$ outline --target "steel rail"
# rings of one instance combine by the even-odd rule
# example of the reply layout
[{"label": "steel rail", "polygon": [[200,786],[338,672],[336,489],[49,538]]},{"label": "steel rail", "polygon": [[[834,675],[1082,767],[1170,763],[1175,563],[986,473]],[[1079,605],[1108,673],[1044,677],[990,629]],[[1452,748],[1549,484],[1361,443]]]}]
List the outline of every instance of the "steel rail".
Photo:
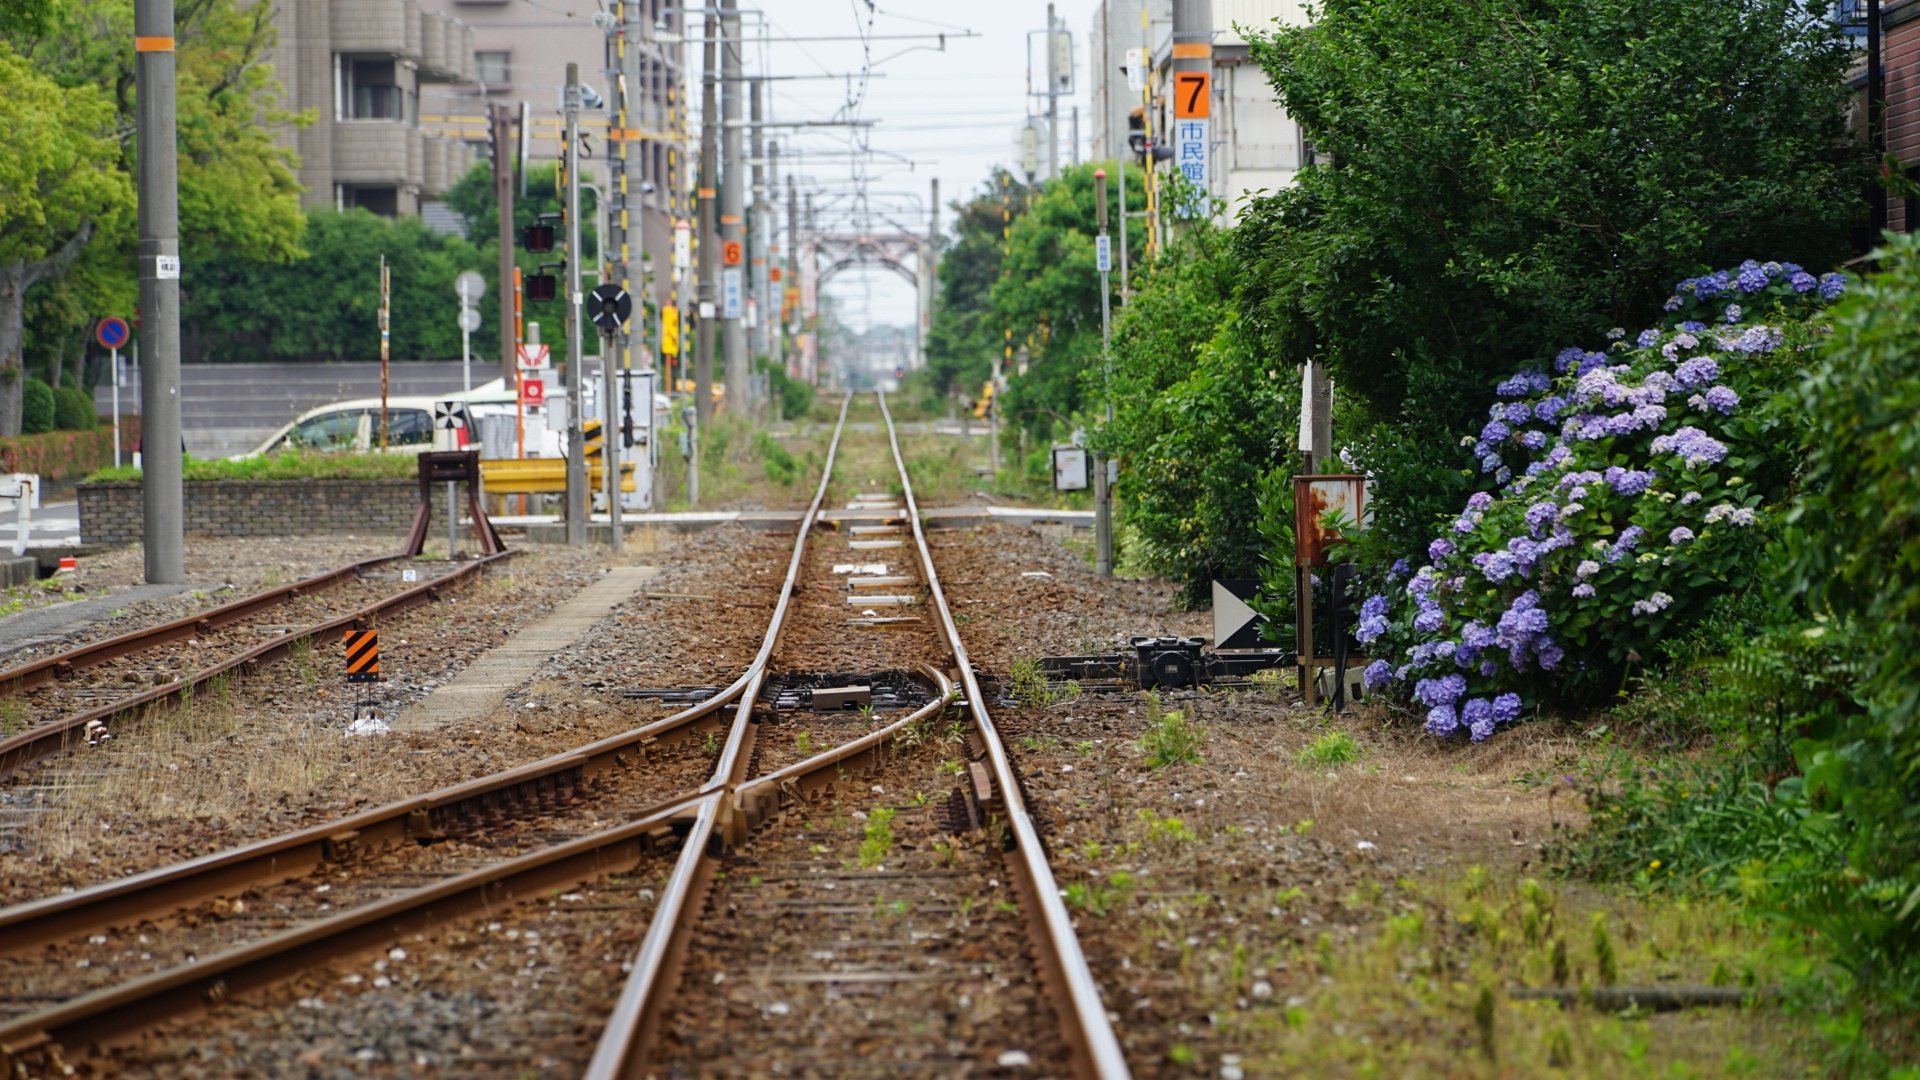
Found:
[{"label": "steel rail", "polygon": [[[635,812],[637,816],[621,825],[516,856],[206,957],[78,997],[44,1011],[0,1024],[0,1064],[10,1071],[53,1045],[74,1056],[88,1056],[166,1020],[197,1014],[207,1005],[284,980],[320,964],[391,943],[436,927],[578,886],[633,867],[648,854],[662,851],[689,809],[714,797],[691,791]],[[804,784],[815,777],[836,775],[841,767],[875,751],[907,727],[947,707],[957,688],[944,674],[926,668],[937,689],[937,698],[905,717],[866,736],[748,782],[754,788]]]},{"label": "steel rail", "polygon": [[[663,890],[646,934],[630,966],[630,975],[603,1031],[587,1070],[587,1077],[643,1076],[644,1058],[658,1030],[661,1013],[678,981],[686,950],[713,879],[714,863],[707,855],[721,825],[734,825],[743,832],[745,824],[733,810],[730,793],[747,761],[751,696],[744,696],[711,780],[702,788],[702,798],[673,873]],[[784,627],[785,614],[793,594],[804,551],[832,478],[833,468],[851,401],[851,393],[843,400],[817,489],[802,520],[774,621],[750,676],[757,694],[765,659],[770,657]]]},{"label": "steel rail", "polygon": [[[718,722],[705,723],[738,698],[769,658],[790,597],[795,556],[764,643],[747,670],[713,697],[661,720],[504,771],[402,799],[343,818],[85,888],[0,909],[0,955],[29,951],[48,943],[160,915],[221,896],[300,877],[350,851],[442,836],[465,815],[569,798],[583,782],[645,755],[649,746],[694,737]],[[841,431],[837,426],[815,503],[823,496]],[[843,427],[847,402],[839,415]]]},{"label": "steel rail", "polygon": [[[174,700],[233,670],[247,670],[280,657],[300,641],[313,639],[333,631],[357,626],[372,616],[398,612],[437,597],[442,589],[463,583],[495,563],[517,554],[508,550],[473,561],[453,573],[403,591],[361,609],[315,625],[297,633],[289,633],[236,654],[219,663],[172,682],[157,686],[117,701],[42,724],[0,740],[0,779],[5,779],[24,766],[65,749],[94,721],[104,722],[136,712],[153,705]],[[178,627],[189,620],[180,620],[158,628],[178,637]],[[138,632],[100,644],[110,645],[145,633]],[[87,666],[103,662],[111,657],[94,658]],[[141,650],[128,648],[122,655]]]},{"label": "steel rail", "polygon": [[[53,1043],[71,1053],[87,1053],[152,1023],[193,1012],[208,1002],[274,982],[325,959],[371,947],[433,924],[538,892],[610,873],[610,860],[632,855],[626,865],[652,849],[663,828],[694,810],[696,816],[680,861],[711,835],[715,807],[727,798],[731,786],[714,791],[711,782],[699,790],[668,801],[635,822],[514,858],[210,957],[87,995],[0,1026],[0,1062],[10,1065]],[[811,525],[829,484],[850,397],[843,404],[817,492],[796,542],[782,594],[762,646],[747,672],[723,693],[652,728],[695,714],[717,713],[726,695],[759,686],[784,625]],[[306,872],[331,850],[324,826],[195,862],[230,860],[256,871],[290,842],[308,860],[297,873]],[[194,885],[233,879],[233,874],[169,875],[193,864],[183,864],[95,888],[101,902],[143,903],[138,885],[169,887],[185,898]],[[752,697],[743,695],[716,775],[734,776],[749,760],[747,741]],[[882,731],[888,735],[946,706],[955,689],[949,679],[930,671],[941,693],[937,699]],[[824,770],[878,745],[877,733],[817,757],[812,768]],[[393,813],[404,803],[356,816],[390,828],[414,817]],[[553,775],[541,767],[560,758],[584,758],[585,749],[515,770]],[[57,920],[67,895],[23,907],[44,907]],[[60,938],[75,934],[71,913],[64,924],[39,921],[36,926],[60,925]],[[632,745],[642,729],[598,743]],[[792,770],[782,770],[763,779],[776,786],[792,778]],[[332,836],[336,845],[358,839],[356,828]],[[23,909],[0,911],[0,931],[7,931],[6,917]]]},{"label": "steel rail", "polygon": [[933,565],[921,518],[884,394],[878,396],[896,466],[901,476],[908,519],[942,631],[952,653],[965,690],[965,700],[986,754],[1014,842],[1010,858],[1036,919],[1029,919],[1044,976],[1060,992],[1054,1000],[1079,1074],[1104,1078],[1129,1078],[1130,1071],[1054,878],[1004,745],[985,705],[985,700]]},{"label": "steel rail", "polygon": [[331,587],[377,566],[403,558],[397,554],[348,564],[294,583],[245,597],[200,613],[70,649],[27,664],[0,671],[0,697],[22,692],[117,658],[217,630],[304,595]]}]

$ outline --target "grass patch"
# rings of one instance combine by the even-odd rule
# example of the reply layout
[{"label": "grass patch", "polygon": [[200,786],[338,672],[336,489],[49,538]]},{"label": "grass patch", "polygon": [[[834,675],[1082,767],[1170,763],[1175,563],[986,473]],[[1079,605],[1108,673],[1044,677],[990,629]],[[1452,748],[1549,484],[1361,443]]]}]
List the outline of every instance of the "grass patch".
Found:
[{"label": "grass patch", "polygon": [[872,869],[881,865],[894,848],[895,836],[891,824],[896,814],[896,809],[888,807],[877,807],[870,813],[858,851],[859,865],[864,869]]},{"label": "grass patch", "polygon": [[1146,758],[1150,767],[1159,768],[1171,765],[1193,763],[1200,760],[1201,733],[1180,710],[1162,711],[1157,694],[1150,691],[1146,694],[1150,720],[1147,729],[1137,741],[1136,747]]},{"label": "grass patch", "polygon": [[1343,730],[1334,730],[1323,733],[1297,754],[1296,759],[1303,766],[1329,767],[1348,764],[1358,759],[1364,753],[1363,748],[1351,734]]},{"label": "grass patch", "polygon": [[[1806,1061],[1797,1060],[1812,1031],[1799,1017],[1775,1007],[1700,1009],[1677,1013],[1617,1013],[1508,996],[1513,986],[1592,988],[1604,985],[1768,987],[1791,981],[1809,962],[1731,905],[1563,891],[1530,878],[1471,866],[1463,876],[1429,887],[1405,881],[1383,895],[1349,897],[1345,904],[1375,913],[1372,933],[1295,942],[1254,941],[1247,975],[1219,987],[1221,1035],[1242,1052],[1247,1075],[1687,1077],[1808,1075]],[[1267,982],[1311,986],[1293,993]]]}]

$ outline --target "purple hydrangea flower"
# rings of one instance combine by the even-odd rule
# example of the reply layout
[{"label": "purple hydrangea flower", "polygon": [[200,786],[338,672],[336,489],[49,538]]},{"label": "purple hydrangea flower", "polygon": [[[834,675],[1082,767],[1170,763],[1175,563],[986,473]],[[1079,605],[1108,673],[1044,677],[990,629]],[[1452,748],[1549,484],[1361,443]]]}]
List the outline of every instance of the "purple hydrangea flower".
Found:
[{"label": "purple hydrangea flower", "polygon": [[1445,613],[1438,603],[1423,598],[1418,601],[1418,611],[1414,623],[1414,629],[1421,633],[1435,633],[1445,626]]},{"label": "purple hydrangea flower", "polygon": [[1678,545],[1692,540],[1696,537],[1690,527],[1680,526],[1670,530],[1668,541],[1670,545]]},{"label": "purple hydrangea flower", "polygon": [[1847,286],[1846,278],[1843,274],[1835,272],[1823,275],[1819,281],[1819,291],[1822,298],[1829,301],[1834,300],[1844,292]]},{"label": "purple hydrangea flower", "polygon": [[1763,290],[1768,284],[1768,274],[1757,264],[1753,264],[1750,259],[1748,264],[1743,264],[1736,279],[1736,284],[1743,293],[1751,294]]},{"label": "purple hydrangea flower", "polygon": [[1810,274],[1802,270],[1793,273],[1789,280],[1794,292],[1798,294],[1803,294],[1816,288],[1817,280]]},{"label": "purple hydrangea flower", "polygon": [[1570,347],[1560,351],[1555,357],[1555,369],[1559,372],[1564,372],[1585,359],[1586,353],[1582,349],[1575,347]]},{"label": "purple hydrangea flower", "polygon": [[1663,306],[1666,311],[1671,312],[1679,310],[1684,305],[1684,301],[1680,295],[1674,295],[1669,297]]},{"label": "purple hydrangea flower", "polygon": [[1454,707],[1449,704],[1432,708],[1427,715],[1425,730],[1432,735],[1444,737],[1452,734],[1460,728]]},{"label": "purple hydrangea flower", "polygon": [[1516,566],[1512,555],[1505,551],[1482,552],[1474,556],[1472,562],[1487,580],[1496,584],[1506,580],[1515,572]]},{"label": "purple hydrangea flower", "polygon": [[1467,507],[1469,511],[1483,511],[1491,507],[1493,500],[1492,496],[1486,492],[1475,492],[1468,498]]},{"label": "purple hydrangea flower", "polygon": [[1706,523],[1710,525],[1725,521],[1737,526],[1751,526],[1757,519],[1757,513],[1751,508],[1739,508],[1727,503],[1720,503],[1709,509],[1705,516]]},{"label": "purple hydrangea flower", "polygon": [[1695,356],[1681,363],[1676,369],[1674,374],[1677,382],[1684,387],[1692,387],[1704,385],[1712,382],[1719,377],[1719,365],[1711,356]]},{"label": "purple hydrangea flower", "polygon": [[1490,678],[1496,676],[1499,672],[1499,663],[1495,660],[1489,659],[1482,662],[1479,667],[1479,671],[1482,676]]},{"label": "purple hydrangea flower", "polygon": [[1680,324],[1679,329],[1689,334],[1695,334],[1704,333],[1707,329],[1706,324],[1697,320],[1688,320]]},{"label": "purple hydrangea flower", "polygon": [[1726,457],[1728,450],[1726,445],[1697,428],[1686,425],[1672,433],[1655,438],[1650,447],[1654,453],[1662,454],[1671,453],[1682,457],[1688,466],[1717,463]]},{"label": "purple hydrangea flower", "polygon": [[1388,608],[1388,600],[1383,594],[1373,594],[1363,603],[1358,624],[1355,631],[1356,638],[1363,644],[1370,643],[1386,633],[1388,626],[1387,612]]},{"label": "purple hydrangea flower", "polygon": [[1742,317],[1744,313],[1740,305],[1736,304],[1727,304],[1724,310],[1723,316],[1726,323],[1730,324],[1737,323]]},{"label": "purple hydrangea flower", "polygon": [[1523,705],[1522,700],[1518,694],[1509,692],[1498,696],[1492,701],[1492,717],[1498,723],[1510,723],[1518,719],[1522,711]]},{"label": "purple hydrangea flower", "polygon": [[1708,390],[1703,396],[1703,405],[1725,415],[1730,415],[1738,405],[1740,400],[1738,393],[1726,386],[1716,385]]},{"label": "purple hydrangea flower", "polygon": [[1656,329],[1645,329],[1637,336],[1636,343],[1639,348],[1651,348],[1659,342],[1660,334]]},{"label": "purple hydrangea flower", "polygon": [[1437,562],[1454,553],[1456,549],[1452,542],[1444,538],[1438,538],[1429,543],[1428,554],[1430,562]]},{"label": "purple hydrangea flower", "polygon": [[1398,558],[1390,567],[1388,575],[1390,581],[1404,577],[1409,573],[1409,564],[1407,558]]},{"label": "purple hydrangea flower", "polygon": [[1417,682],[1414,691],[1414,697],[1423,704],[1431,706],[1451,705],[1466,693],[1467,682],[1464,676],[1456,672],[1432,679],[1422,679]]},{"label": "purple hydrangea flower", "polygon": [[1611,466],[1605,471],[1604,480],[1617,494],[1628,497],[1638,496],[1646,491],[1651,485],[1655,477],[1653,471],[1625,469],[1619,466]]},{"label": "purple hydrangea flower", "polygon": [[1566,407],[1566,401],[1556,395],[1544,398],[1535,404],[1534,409],[1535,416],[1542,422],[1553,422]]},{"label": "purple hydrangea flower", "polygon": [[1367,688],[1372,689],[1384,685],[1392,679],[1392,667],[1385,659],[1372,661],[1363,671],[1363,683]]},{"label": "purple hydrangea flower", "polygon": [[1555,502],[1544,500],[1530,505],[1525,513],[1525,520],[1534,537],[1538,537],[1543,534],[1547,526],[1557,519],[1558,508]]},{"label": "purple hydrangea flower", "polygon": [[1593,597],[1596,591],[1594,586],[1588,582],[1582,582],[1575,586],[1571,591],[1572,596],[1583,599]]},{"label": "purple hydrangea flower", "polygon": [[1547,437],[1545,433],[1537,430],[1529,430],[1522,433],[1519,440],[1523,446],[1530,450],[1540,450],[1546,445]]}]

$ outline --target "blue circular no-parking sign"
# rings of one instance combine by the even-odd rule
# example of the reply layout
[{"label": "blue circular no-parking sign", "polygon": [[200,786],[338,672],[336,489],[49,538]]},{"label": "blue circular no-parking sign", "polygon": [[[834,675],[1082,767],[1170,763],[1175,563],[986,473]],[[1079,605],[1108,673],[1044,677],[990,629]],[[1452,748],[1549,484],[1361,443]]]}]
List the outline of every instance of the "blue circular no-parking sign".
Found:
[{"label": "blue circular no-parking sign", "polygon": [[130,337],[130,329],[126,321],[118,317],[107,317],[100,320],[96,328],[96,338],[101,346],[110,349],[119,349],[126,345]]}]

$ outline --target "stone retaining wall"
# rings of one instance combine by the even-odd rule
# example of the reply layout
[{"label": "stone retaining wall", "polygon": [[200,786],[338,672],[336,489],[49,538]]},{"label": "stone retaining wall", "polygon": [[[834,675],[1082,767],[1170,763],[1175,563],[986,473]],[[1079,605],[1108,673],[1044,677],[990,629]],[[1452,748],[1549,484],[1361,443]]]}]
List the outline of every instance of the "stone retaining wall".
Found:
[{"label": "stone retaining wall", "polygon": [[[391,535],[404,539],[416,513],[419,488],[415,478],[245,481],[186,481],[184,533],[193,537],[280,537],[327,534]],[[122,545],[140,543],[143,535],[143,504],[141,487],[138,482],[86,483],[77,488],[82,543]]]}]

